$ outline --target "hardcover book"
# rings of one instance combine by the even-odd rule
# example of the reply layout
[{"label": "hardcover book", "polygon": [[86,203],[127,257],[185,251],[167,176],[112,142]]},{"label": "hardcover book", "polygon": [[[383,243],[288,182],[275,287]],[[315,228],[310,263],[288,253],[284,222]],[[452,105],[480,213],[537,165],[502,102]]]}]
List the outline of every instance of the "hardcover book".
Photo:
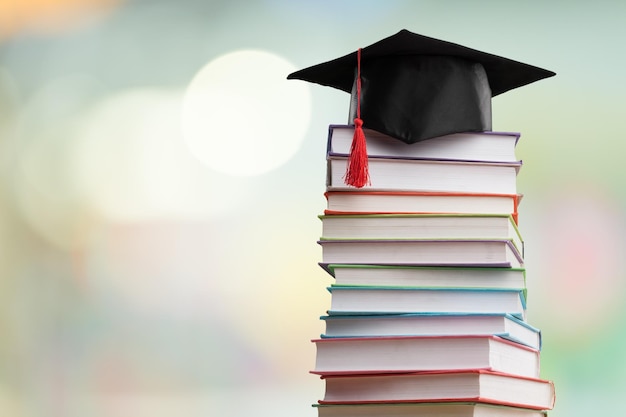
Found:
[{"label": "hardcover book", "polygon": [[[521,162],[513,163],[486,163],[432,160],[377,158],[371,157],[369,161],[369,173],[370,183],[361,189],[396,191],[424,191],[511,194],[517,194],[517,187],[516,180],[518,172],[521,167]],[[349,157],[329,154],[327,164],[327,186],[334,189],[355,190],[343,182]]]},{"label": "hardcover book", "polygon": [[[481,132],[464,132],[451,134],[409,144],[397,140],[389,136],[371,129],[364,129],[367,153],[371,157],[404,157],[451,160],[502,162],[516,162],[515,149],[520,137],[520,133],[487,131]],[[336,154],[349,155],[354,134],[354,125],[330,125],[328,137],[327,154]]]},{"label": "hardcover book", "polygon": [[334,215],[319,215],[322,222],[322,239],[472,239],[496,239],[511,240],[523,257],[523,240],[517,227],[511,215],[503,214],[450,214],[432,213],[430,214],[356,214]]},{"label": "hardcover book", "polygon": [[467,417],[547,417],[547,412],[542,410],[489,404],[474,402],[458,403],[450,402],[430,403],[376,403],[354,404],[314,404],[318,411],[318,417],[378,417],[382,416],[389,417]]},{"label": "hardcover book", "polygon": [[487,214],[511,214],[517,223],[518,207],[523,195],[517,194],[471,193],[447,192],[392,191],[384,190],[380,191],[366,190],[335,190],[332,186],[324,193],[327,201],[327,207],[325,214],[385,213],[448,213]]},{"label": "hardcover book", "polygon": [[350,375],[330,375],[325,377],[325,391],[324,398],[318,402],[324,404],[376,403],[399,402],[476,402],[544,410],[552,409],[555,401],[554,384],[550,381],[541,379],[520,377],[502,373],[483,370],[459,370],[413,373]]},{"label": "hardcover book", "polygon": [[365,314],[361,313],[352,315],[326,315],[319,318],[324,321],[325,331],[320,337],[324,338],[343,337],[427,336],[458,335],[493,335],[540,350],[541,346],[541,331],[526,322],[509,314],[503,313],[468,313],[462,314],[445,312],[441,313]]},{"label": "hardcover book", "polygon": [[351,240],[345,240],[323,240],[317,241],[322,247],[322,267],[327,268],[327,264],[351,264],[407,265],[442,266],[466,266],[513,267],[518,268],[523,267],[523,257],[511,240],[448,239],[376,240],[355,239]]},{"label": "hardcover book", "polygon": [[329,315],[348,314],[358,314],[423,313],[506,313],[524,320],[526,316],[526,302],[523,289],[497,289],[487,288],[481,289],[453,288],[410,287],[352,286],[334,286],[328,288],[331,294],[331,305]]},{"label": "hardcover book", "polygon": [[328,264],[327,269],[334,278],[337,285],[409,286],[420,287],[489,288],[508,288],[513,289],[526,288],[526,271],[522,268],[472,267],[449,267],[397,265],[372,265],[350,264]]},{"label": "hardcover book", "polygon": [[408,336],[345,338],[321,338],[313,341],[316,345],[316,359],[315,368],[312,373],[323,375],[338,374],[386,373],[399,373],[429,371],[482,369],[539,379],[540,363],[540,354],[538,350],[492,335],[445,335],[443,336]]}]

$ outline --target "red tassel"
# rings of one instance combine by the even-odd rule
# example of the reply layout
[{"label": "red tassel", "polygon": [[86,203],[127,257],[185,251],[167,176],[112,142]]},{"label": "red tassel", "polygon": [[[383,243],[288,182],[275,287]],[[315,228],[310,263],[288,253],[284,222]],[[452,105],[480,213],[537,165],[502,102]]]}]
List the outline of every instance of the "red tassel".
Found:
[{"label": "red tassel", "polygon": [[359,117],[354,119],[355,127],[354,134],[347,168],[344,180],[346,184],[359,188],[370,184],[370,181],[368,167],[368,159],[365,136],[362,128],[363,122]]},{"label": "red tassel", "polygon": [[344,180],[345,184],[359,188],[370,184],[368,165],[368,159],[365,136],[362,128],[363,124],[360,113],[361,77],[360,73],[361,61],[361,49],[359,48],[357,52],[357,74],[356,78],[357,96],[357,106],[356,117],[354,120],[355,127],[353,139],[351,146],[351,150]]}]

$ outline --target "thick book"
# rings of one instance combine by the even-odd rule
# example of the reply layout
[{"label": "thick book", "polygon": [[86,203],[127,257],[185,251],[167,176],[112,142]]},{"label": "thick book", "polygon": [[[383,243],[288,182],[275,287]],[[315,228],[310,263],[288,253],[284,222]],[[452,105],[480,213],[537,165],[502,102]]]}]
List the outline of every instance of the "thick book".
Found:
[{"label": "thick book", "polygon": [[[383,157],[427,158],[431,159],[502,162],[512,162],[516,161],[515,149],[520,137],[520,133],[487,131],[481,132],[462,132],[429,139],[410,144],[401,141],[379,132],[364,128],[368,156]],[[327,148],[327,154],[340,154],[349,155],[354,133],[354,125],[330,125],[329,130]]]},{"label": "thick book", "polygon": [[[371,157],[368,161],[370,184],[358,190],[416,191],[459,192],[507,194],[517,194],[517,175],[522,163],[488,163],[415,159],[403,159],[377,158]],[[327,162],[327,179],[326,186],[335,189],[356,189],[344,184],[344,176],[346,172],[348,156],[329,155]]]},{"label": "thick book", "polygon": [[339,264],[328,264],[327,269],[334,278],[337,285],[363,285],[433,287],[478,288],[526,288],[526,272],[524,268],[498,268],[476,267],[442,267],[383,265]]},{"label": "thick book", "polygon": [[526,322],[506,313],[477,313],[465,314],[443,313],[430,314],[424,313],[405,313],[400,314],[368,315],[363,314],[347,315],[326,315],[319,318],[324,321],[325,331],[320,338],[352,337],[403,336],[479,335],[493,335],[540,350],[541,346],[541,331]]},{"label": "thick book", "polygon": [[375,373],[392,373],[451,370],[483,369],[539,379],[540,363],[540,351],[493,335],[445,335],[443,336],[405,336],[349,338],[323,338],[312,340],[316,345],[316,357],[315,368],[312,373],[321,375]]},{"label": "thick book", "polygon": [[351,375],[337,375],[322,377],[325,381],[325,389],[324,398],[318,402],[324,404],[384,403],[393,402],[475,402],[535,409],[540,410],[551,410],[555,402],[555,389],[552,381],[535,378],[528,378],[484,370],[460,370],[414,373]]},{"label": "thick book", "polygon": [[480,289],[455,288],[409,287],[359,286],[334,286],[327,287],[331,295],[330,315],[349,314],[431,313],[506,313],[524,320],[526,316],[526,303],[524,289],[494,289],[490,288]]},{"label": "thick book", "polygon": [[373,403],[351,404],[313,404],[318,412],[318,417],[445,417],[546,417],[548,413],[544,410],[536,410],[525,408],[474,402],[433,402],[431,403]]},{"label": "thick book", "polygon": [[330,188],[324,194],[327,201],[327,207],[324,214],[383,213],[443,213],[492,214],[511,214],[517,222],[518,208],[523,195],[520,194],[467,193],[449,192],[389,191],[355,190],[335,190]]},{"label": "thick book", "polygon": [[448,214],[433,213],[429,214],[358,214],[324,215],[319,216],[322,222],[322,239],[467,239],[494,239],[511,240],[523,257],[523,239],[512,216],[507,214]]},{"label": "thick book", "polygon": [[474,402],[434,402],[430,403],[373,403],[351,404],[312,404],[317,410],[317,417],[435,417],[546,417],[548,413],[544,410],[534,410],[530,408],[515,407]]},{"label": "thick book", "polygon": [[322,247],[322,261],[320,265],[327,270],[327,264],[362,264],[395,265],[454,266],[469,266],[510,267],[519,268],[523,267],[523,257],[511,240],[449,239],[376,240],[353,239],[351,240],[323,240],[317,241]]}]

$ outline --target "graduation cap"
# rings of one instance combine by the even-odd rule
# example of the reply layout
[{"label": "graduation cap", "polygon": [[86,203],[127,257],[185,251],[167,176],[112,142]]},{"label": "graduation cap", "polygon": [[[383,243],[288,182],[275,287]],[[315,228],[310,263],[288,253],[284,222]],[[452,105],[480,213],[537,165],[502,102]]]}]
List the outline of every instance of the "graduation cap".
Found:
[{"label": "graduation cap", "polygon": [[452,43],[402,30],[396,34],[339,58],[291,73],[287,78],[308,81],[351,93],[350,118],[355,124],[355,133],[345,180],[347,184],[360,187],[370,182],[367,170],[367,154],[363,126],[390,136],[408,144],[453,133],[491,130],[491,97],[554,75],[554,72]]}]

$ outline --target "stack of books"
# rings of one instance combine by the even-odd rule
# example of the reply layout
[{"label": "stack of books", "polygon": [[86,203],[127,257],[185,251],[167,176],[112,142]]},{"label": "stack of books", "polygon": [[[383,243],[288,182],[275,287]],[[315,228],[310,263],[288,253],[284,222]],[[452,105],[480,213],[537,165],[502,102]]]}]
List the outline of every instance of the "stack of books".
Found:
[{"label": "stack of books", "polygon": [[408,145],[374,131],[365,129],[371,184],[358,190],[344,185],[343,179],[353,134],[352,125],[330,125],[327,154],[327,209],[319,216],[322,222],[322,267],[335,279],[330,288],[330,310],[322,316],[326,331],[316,341],[316,361],[313,373],[320,375],[325,384],[325,395],[316,405],[320,417],[385,416],[542,416],[553,407],[555,396],[553,382],[540,378],[541,331],[526,322],[526,272],[524,268],[524,244],[518,226],[518,206],[522,196],[517,192],[516,177],[522,163],[514,156],[519,133],[477,132],[453,134]]}]

